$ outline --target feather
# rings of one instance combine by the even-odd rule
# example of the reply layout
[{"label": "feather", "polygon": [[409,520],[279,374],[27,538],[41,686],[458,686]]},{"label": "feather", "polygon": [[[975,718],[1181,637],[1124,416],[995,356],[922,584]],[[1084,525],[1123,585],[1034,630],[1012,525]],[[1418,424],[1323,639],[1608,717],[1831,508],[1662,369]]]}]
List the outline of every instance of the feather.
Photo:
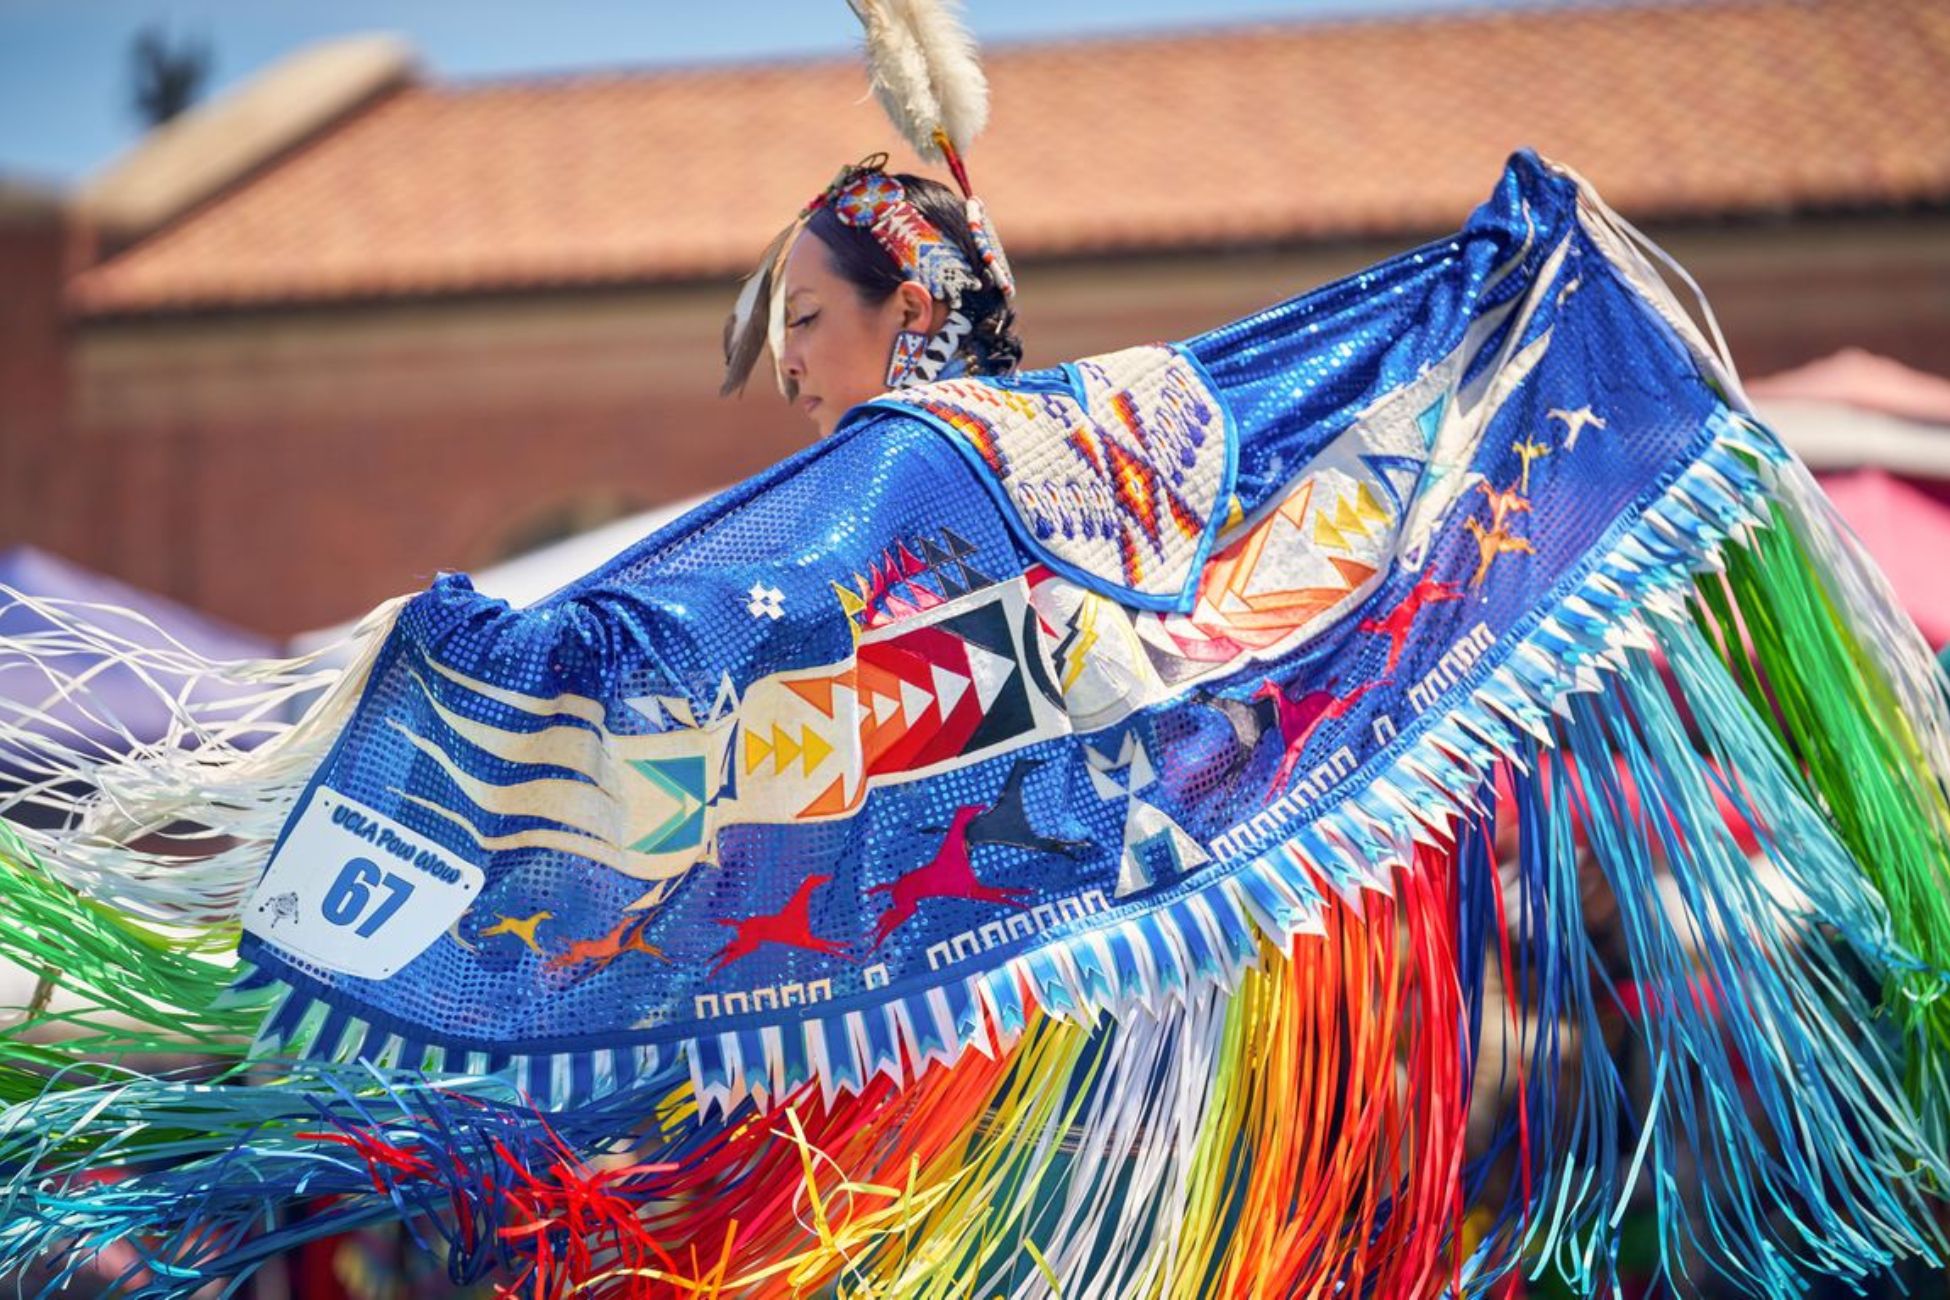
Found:
[{"label": "feather", "polygon": [[807,218],[803,213],[787,231],[779,248],[768,276],[765,336],[771,352],[776,383],[781,393],[791,398],[797,395],[789,389],[783,370],[783,349],[785,341],[786,292],[783,265],[792,240],[805,225]]},{"label": "feather", "polygon": [[979,62],[977,44],[960,20],[958,6],[950,0],[848,0],[865,31],[865,46],[874,92],[898,130],[922,159],[936,163],[944,158],[935,133],[943,133],[954,152],[961,155],[988,122],[988,86]]},{"label": "feather", "polygon": [[803,217],[789,224],[766,248],[757,267],[744,281],[734,307],[725,324],[723,342],[726,365],[720,396],[743,391],[760,351],[771,335],[770,320],[776,309],[774,289],[780,265],[793,237],[803,225]]}]

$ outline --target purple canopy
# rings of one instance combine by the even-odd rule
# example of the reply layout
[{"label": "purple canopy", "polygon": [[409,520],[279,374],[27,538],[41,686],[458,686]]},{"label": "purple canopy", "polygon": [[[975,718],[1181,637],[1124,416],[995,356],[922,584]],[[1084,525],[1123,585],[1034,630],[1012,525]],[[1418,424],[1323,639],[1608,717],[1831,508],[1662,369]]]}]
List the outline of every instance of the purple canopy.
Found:
[{"label": "purple canopy", "polygon": [[[247,713],[249,700],[263,692],[256,685],[197,679],[198,660],[226,661],[270,658],[280,651],[273,640],[229,625],[162,596],[87,569],[28,545],[0,551],[0,715],[56,746],[106,756],[176,736],[178,743],[193,743],[182,733],[192,715],[225,722]],[[17,773],[36,769],[35,755],[12,744],[0,757],[0,766]]]}]

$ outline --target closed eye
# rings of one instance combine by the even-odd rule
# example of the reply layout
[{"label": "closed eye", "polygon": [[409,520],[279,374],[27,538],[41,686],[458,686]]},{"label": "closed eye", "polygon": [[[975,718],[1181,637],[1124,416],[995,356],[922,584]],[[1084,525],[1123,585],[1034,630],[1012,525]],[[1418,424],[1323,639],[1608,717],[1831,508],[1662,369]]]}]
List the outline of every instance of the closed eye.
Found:
[{"label": "closed eye", "polygon": [[812,311],[793,319],[789,319],[786,323],[788,329],[796,329],[809,324],[817,318],[819,311]]}]

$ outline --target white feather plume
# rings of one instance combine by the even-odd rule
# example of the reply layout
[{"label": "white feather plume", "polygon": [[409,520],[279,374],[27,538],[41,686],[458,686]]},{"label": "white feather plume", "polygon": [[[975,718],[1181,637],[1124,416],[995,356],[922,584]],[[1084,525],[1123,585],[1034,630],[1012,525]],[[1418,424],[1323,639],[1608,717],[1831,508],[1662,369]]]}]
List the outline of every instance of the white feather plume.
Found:
[{"label": "white feather plume", "polygon": [[942,157],[933,135],[938,130],[945,134],[957,153],[963,154],[988,121],[988,85],[980,65],[977,44],[961,21],[955,0],[847,0],[863,25],[873,91],[897,128],[922,159],[937,163]]}]

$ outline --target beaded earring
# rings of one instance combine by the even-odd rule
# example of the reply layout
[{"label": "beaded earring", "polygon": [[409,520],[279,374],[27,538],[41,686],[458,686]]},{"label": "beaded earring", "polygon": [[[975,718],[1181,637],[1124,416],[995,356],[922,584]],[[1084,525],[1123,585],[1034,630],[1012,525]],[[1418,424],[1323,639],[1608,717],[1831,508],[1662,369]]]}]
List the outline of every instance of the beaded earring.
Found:
[{"label": "beaded earring", "polygon": [[897,332],[892,347],[885,379],[887,389],[895,389],[911,385],[921,378],[922,361],[928,339],[926,335],[915,330],[903,329]]}]

